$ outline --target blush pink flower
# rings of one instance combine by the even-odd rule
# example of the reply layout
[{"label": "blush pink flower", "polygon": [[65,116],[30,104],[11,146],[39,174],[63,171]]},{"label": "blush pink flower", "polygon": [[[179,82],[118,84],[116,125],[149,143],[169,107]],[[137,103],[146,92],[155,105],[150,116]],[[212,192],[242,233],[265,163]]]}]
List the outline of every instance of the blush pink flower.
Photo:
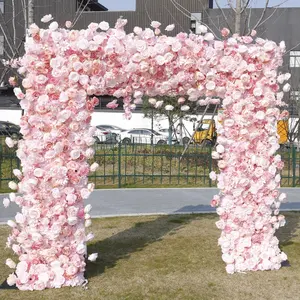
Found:
[{"label": "blush pink flower", "polygon": [[106,105],[107,108],[114,109],[118,107],[119,105],[117,102],[117,100],[114,100],[110,102]]}]

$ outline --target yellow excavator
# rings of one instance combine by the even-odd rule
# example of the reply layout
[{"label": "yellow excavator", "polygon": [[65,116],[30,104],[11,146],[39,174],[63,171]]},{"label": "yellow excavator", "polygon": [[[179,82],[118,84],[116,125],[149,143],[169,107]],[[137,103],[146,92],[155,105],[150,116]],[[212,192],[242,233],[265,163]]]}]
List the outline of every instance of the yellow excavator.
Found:
[{"label": "yellow excavator", "polygon": [[284,119],[285,120],[279,120],[277,123],[277,133],[279,137],[279,143],[281,146],[287,143],[288,141],[289,129],[289,125],[288,120]]},{"label": "yellow excavator", "polygon": [[[206,119],[204,120],[203,120],[194,134],[194,143],[200,144],[204,144],[206,146],[211,146],[215,145],[217,137],[215,122],[215,121],[210,119]],[[287,143],[288,141],[289,129],[289,125],[288,120],[284,119],[285,120],[279,120],[277,123],[277,133],[279,137],[279,143],[281,146]]]},{"label": "yellow excavator", "polygon": [[204,146],[213,146],[216,142],[217,135],[215,121],[210,119],[204,119],[198,127],[195,133],[194,134],[194,142],[198,144],[204,144]]}]

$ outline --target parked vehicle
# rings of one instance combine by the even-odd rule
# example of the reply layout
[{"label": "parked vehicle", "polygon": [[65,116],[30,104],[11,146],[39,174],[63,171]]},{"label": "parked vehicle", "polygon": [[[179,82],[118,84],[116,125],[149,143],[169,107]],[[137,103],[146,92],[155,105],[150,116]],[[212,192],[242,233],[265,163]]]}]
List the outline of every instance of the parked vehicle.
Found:
[{"label": "parked vehicle", "polygon": [[22,138],[22,134],[20,132],[20,128],[18,125],[8,122],[4,121],[0,121],[0,136],[10,137],[14,139],[18,139]]},{"label": "parked vehicle", "polygon": [[137,129],[133,129],[121,132],[120,137],[121,135],[121,140],[123,144],[130,144],[134,143],[147,144],[156,144],[160,145],[167,144],[168,138],[165,136],[160,134],[154,130],[149,129],[145,128],[135,128]]},{"label": "parked vehicle", "polygon": [[110,131],[117,141],[121,140],[120,139],[120,133],[126,130],[124,129],[114,125],[97,125],[104,129],[108,131]]},{"label": "parked vehicle", "polygon": [[113,134],[113,133],[106,129],[100,126],[96,126],[97,129],[95,133],[96,143],[114,144],[118,142],[117,137],[117,136]]},{"label": "parked vehicle", "polygon": [[279,141],[278,141],[280,145],[286,144],[288,142],[289,130],[289,125],[288,120],[279,120],[277,123],[277,133],[279,136]]},{"label": "parked vehicle", "polygon": [[[173,129],[172,134],[172,143],[175,144],[179,144],[180,142],[180,132],[178,131],[174,131]],[[158,133],[165,136],[169,139],[169,128],[163,128],[158,131]],[[187,144],[189,142],[190,138],[191,137],[186,136],[186,131],[183,132],[182,142],[183,144]]]},{"label": "parked vehicle", "polygon": [[216,138],[217,138],[215,122],[214,120],[202,120],[202,121],[194,135],[194,142],[199,144],[203,144],[206,146],[211,146],[215,144],[216,142]]},{"label": "parked vehicle", "polygon": [[125,131],[125,129],[119,127],[114,125],[103,125],[99,124],[101,125],[97,125],[103,128],[112,132],[113,133],[118,133],[118,134],[123,131]]}]

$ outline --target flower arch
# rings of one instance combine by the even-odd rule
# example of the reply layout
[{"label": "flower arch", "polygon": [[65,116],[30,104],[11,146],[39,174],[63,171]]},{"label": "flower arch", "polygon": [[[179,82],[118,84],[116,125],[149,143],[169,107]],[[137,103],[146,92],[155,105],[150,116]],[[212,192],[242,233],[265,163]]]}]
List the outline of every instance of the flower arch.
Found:
[{"label": "flower arch", "polygon": [[[219,195],[215,196],[212,202],[220,216],[217,226],[222,232],[219,242],[228,273],[241,271],[279,269],[286,255],[280,251],[274,232],[280,226],[284,225],[284,217],[279,215],[278,208],[285,195],[279,194],[280,176],[278,172],[282,167],[280,156],[274,154],[279,147],[276,134],[276,120],[281,116],[278,107],[283,105],[280,85],[290,76],[285,74],[277,75],[277,69],[282,63],[282,56],[285,50],[284,42],[278,46],[274,42],[258,38],[237,36],[227,37],[228,31],[222,30],[224,40],[214,40],[214,36],[202,26],[202,35],[179,33],[175,38],[160,34],[159,22],[151,22],[154,29],[134,27],[134,33],[125,34],[126,19],[118,19],[114,28],[110,28],[107,22],[91,23],[86,30],[72,30],[59,28],[58,23],[53,21],[45,31],[34,24],[30,26],[25,55],[18,61],[19,73],[26,75],[21,84],[26,91],[16,88],[15,92],[24,111],[20,125],[24,139],[19,141],[17,155],[21,159],[22,171],[14,170],[20,181],[17,186],[11,182],[11,188],[17,188],[23,195],[10,194],[10,199],[22,207],[22,212],[17,214],[15,222],[9,221],[12,231],[7,244],[19,257],[20,262],[16,265],[9,258],[7,264],[17,270],[8,277],[8,282],[23,290],[33,290],[56,287],[82,285],[85,281],[84,275],[86,254],[86,242],[93,237],[92,233],[85,235],[85,228],[90,226],[90,206],[84,207],[84,201],[93,190],[93,184],[88,184],[87,177],[90,170],[95,170],[96,164],[89,166],[86,159],[92,159],[95,128],[90,127],[91,114],[98,100],[94,95],[110,95],[123,98],[125,115],[129,117],[136,104],[141,102],[143,96],[187,96],[189,101],[199,101],[199,105],[222,102],[223,113],[218,116],[218,145],[212,156],[219,161],[220,174],[210,173],[211,178],[218,180]],[[171,24],[166,30],[173,30]],[[288,83],[283,89],[288,90]],[[114,101],[109,105],[114,108]]]}]

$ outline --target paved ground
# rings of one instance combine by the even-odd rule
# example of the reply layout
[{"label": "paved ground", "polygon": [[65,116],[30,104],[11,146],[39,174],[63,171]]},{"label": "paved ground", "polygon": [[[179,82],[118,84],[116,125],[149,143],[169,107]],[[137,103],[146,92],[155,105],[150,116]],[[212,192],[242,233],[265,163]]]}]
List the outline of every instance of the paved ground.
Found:
[{"label": "paved ground", "polygon": [[[103,217],[128,215],[151,214],[169,214],[192,213],[203,213],[216,211],[210,205],[210,201],[214,194],[218,194],[218,190],[214,188],[161,188],[155,189],[121,189],[95,190],[87,202],[92,204],[93,208],[91,212],[93,217]],[[289,201],[281,206],[281,210],[300,210],[300,188],[282,188],[281,191],[287,193]],[[9,219],[13,219],[18,209],[16,205],[12,205],[8,208],[3,208],[2,201],[5,196],[4,194],[0,196],[0,222],[5,222]]]}]

